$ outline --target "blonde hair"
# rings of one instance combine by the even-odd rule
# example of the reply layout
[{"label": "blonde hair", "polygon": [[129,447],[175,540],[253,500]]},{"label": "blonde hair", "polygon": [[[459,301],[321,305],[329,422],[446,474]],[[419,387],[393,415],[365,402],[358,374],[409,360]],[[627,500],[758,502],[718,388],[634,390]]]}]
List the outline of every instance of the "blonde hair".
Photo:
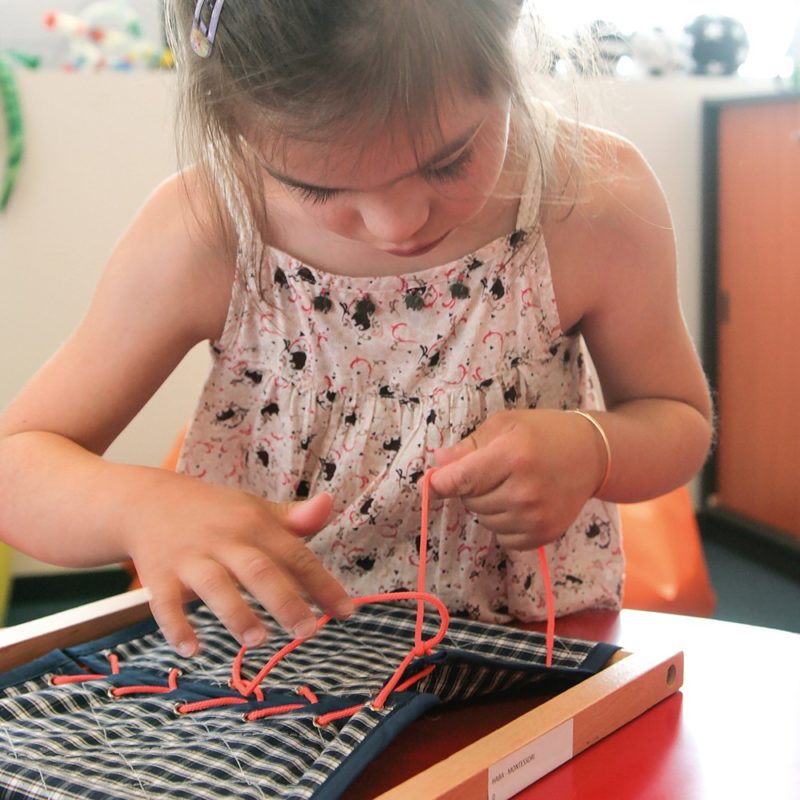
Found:
[{"label": "blonde hair", "polygon": [[[547,30],[538,16],[523,0],[226,0],[210,58],[199,58],[188,42],[196,0],[168,0],[167,23],[179,73],[178,134],[181,164],[193,163],[215,203],[221,227],[236,245],[223,199],[244,195],[247,210],[262,237],[266,235],[267,214],[256,153],[260,137],[329,142],[358,132],[383,130],[390,124],[402,123],[412,138],[438,120],[437,109],[443,99],[466,93],[485,99],[509,95],[519,145],[528,153],[539,150],[543,185],[563,194],[563,188],[551,186],[556,170],[552,153],[539,149],[541,117],[535,105],[553,92],[555,64],[568,62],[575,54]],[[573,144],[569,151],[576,155],[580,149]]]}]

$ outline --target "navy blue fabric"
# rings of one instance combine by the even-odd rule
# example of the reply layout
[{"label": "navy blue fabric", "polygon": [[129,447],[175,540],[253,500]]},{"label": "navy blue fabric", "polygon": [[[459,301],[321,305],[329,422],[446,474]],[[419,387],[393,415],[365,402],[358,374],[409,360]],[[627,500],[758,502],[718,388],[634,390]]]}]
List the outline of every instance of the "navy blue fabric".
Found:
[{"label": "navy blue fabric", "polygon": [[[382,710],[369,705],[414,643],[415,608],[384,605],[362,607],[347,623],[332,622],[279,663],[262,684],[264,699],[182,715],[175,711],[179,703],[240,695],[228,685],[238,645],[204,606],[195,607],[190,617],[203,642],[202,652],[190,661],[178,658],[151,621],[80,646],[59,650],[0,676],[0,797],[50,800],[148,798],[199,800],[223,798],[302,800],[339,798],[367,763],[432,705],[528,687],[535,690],[575,683],[600,669],[617,647],[557,637],[552,668],[544,667],[545,643],[543,635],[454,618],[446,637],[433,654],[414,660],[405,674],[409,677],[431,663],[437,665],[430,674],[405,691],[393,694]],[[247,653],[241,676],[249,681],[288,638],[277,633],[265,646]],[[114,699],[107,694],[112,687],[142,685],[166,687],[169,671],[176,666],[182,671],[176,689],[163,694],[136,694]],[[51,685],[51,676],[111,672],[108,655],[112,650],[119,658],[120,674],[80,683]],[[253,721],[242,720],[245,711],[299,702],[301,709]],[[321,726],[315,722],[319,715],[361,703],[363,708],[350,717]],[[299,686],[308,686],[320,700],[312,704],[296,693]],[[428,618],[424,637],[433,636],[439,621]]]}]

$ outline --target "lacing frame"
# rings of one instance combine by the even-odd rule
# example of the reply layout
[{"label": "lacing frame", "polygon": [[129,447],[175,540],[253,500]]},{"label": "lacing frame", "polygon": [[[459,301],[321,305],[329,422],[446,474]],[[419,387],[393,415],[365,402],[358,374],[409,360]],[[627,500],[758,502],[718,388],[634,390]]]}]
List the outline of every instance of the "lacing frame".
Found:
[{"label": "lacing frame", "polygon": [[[416,591],[409,591],[368,595],[352,599],[355,606],[377,603],[413,600],[417,601],[414,644],[378,693],[368,705],[373,709],[383,709],[392,693],[404,691],[431,673],[437,665],[431,664],[401,682],[403,675],[414,659],[430,655],[446,635],[450,619],[446,606],[438,597],[425,591],[425,572],[427,549],[430,496],[430,479],[435,469],[428,469],[422,478],[419,565]],[[247,647],[242,645],[232,664],[229,687],[238,691],[239,695],[176,704],[175,711],[183,715],[225,706],[248,704],[254,699],[262,703],[265,698],[261,685],[277,664],[303,643],[304,639],[296,638],[274,654],[250,682],[241,677]],[[300,686],[295,691],[307,701],[251,710],[242,716],[246,722],[302,709],[319,703],[317,695],[308,686]],[[539,547],[538,552],[547,601],[546,666],[551,666],[554,641],[554,603],[544,547]],[[108,691],[109,696],[115,698],[136,694],[167,694],[178,690],[179,669],[174,668],[169,671],[166,685],[142,685],[116,686]],[[53,676],[50,681],[53,686],[105,679],[121,674],[117,653],[109,652],[108,657],[111,672],[107,674],[88,672],[84,674]],[[364,707],[364,702],[352,706],[316,716],[314,721],[317,726],[324,726],[333,721],[353,715]],[[423,639],[423,624],[426,603],[434,606],[440,617],[439,629],[430,639]],[[320,630],[333,618],[327,614],[317,620],[316,631]]]}]

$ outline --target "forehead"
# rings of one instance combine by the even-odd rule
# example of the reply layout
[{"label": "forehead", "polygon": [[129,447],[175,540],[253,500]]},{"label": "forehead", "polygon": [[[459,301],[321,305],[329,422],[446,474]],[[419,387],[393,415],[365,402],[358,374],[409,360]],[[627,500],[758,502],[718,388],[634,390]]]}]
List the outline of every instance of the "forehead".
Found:
[{"label": "forehead", "polygon": [[505,111],[496,102],[471,97],[453,99],[441,105],[434,118],[417,124],[398,120],[381,125],[354,125],[346,131],[307,138],[300,136],[267,138],[261,152],[268,165],[295,180],[314,185],[354,185],[361,181],[377,183],[382,176],[400,175],[414,170],[419,163],[424,163],[444,147],[475,129],[490,116]]}]

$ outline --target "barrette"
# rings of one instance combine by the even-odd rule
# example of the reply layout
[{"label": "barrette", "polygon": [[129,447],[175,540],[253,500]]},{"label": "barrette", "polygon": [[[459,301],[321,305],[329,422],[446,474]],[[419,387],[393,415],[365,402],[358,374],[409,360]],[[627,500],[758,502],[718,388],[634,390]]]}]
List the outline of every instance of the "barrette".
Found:
[{"label": "barrette", "polygon": [[191,49],[200,57],[207,58],[211,55],[218,27],[220,14],[225,0],[197,0],[190,37]]}]

